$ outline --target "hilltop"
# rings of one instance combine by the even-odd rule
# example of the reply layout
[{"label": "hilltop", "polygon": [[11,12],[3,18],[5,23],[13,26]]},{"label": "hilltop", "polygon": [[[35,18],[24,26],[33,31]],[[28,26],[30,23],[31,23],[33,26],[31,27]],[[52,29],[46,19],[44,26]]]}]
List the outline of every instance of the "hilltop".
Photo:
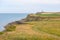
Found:
[{"label": "hilltop", "polygon": [[20,20],[10,23],[8,23],[5,27],[6,31],[5,29],[4,34],[1,35],[0,38],[2,40],[60,40],[60,12],[52,12],[54,13],[50,12],[38,12],[34,14],[28,14],[26,18]]},{"label": "hilltop", "polygon": [[26,17],[26,21],[35,21],[46,20],[60,20],[60,12],[38,12],[34,14],[30,14]]}]

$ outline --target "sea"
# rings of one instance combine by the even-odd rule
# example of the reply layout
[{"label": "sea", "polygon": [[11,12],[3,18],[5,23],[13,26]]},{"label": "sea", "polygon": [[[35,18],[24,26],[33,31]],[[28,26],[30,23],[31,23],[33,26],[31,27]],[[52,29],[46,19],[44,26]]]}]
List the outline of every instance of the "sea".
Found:
[{"label": "sea", "polygon": [[5,30],[4,26],[11,22],[16,21],[23,19],[27,17],[28,13],[0,13],[0,31],[1,31]]}]

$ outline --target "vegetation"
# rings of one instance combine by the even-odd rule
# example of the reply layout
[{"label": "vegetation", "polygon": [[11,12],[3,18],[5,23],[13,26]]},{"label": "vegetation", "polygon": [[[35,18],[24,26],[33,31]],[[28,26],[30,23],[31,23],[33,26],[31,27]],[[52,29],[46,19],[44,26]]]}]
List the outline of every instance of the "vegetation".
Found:
[{"label": "vegetation", "polygon": [[60,36],[60,21],[42,21],[35,23],[33,27],[34,30],[39,31],[45,32],[51,34],[55,35]]},{"label": "vegetation", "polygon": [[5,32],[0,32],[0,36],[1,35]]},{"label": "vegetation", "polygon": [[56,39],[60,40],[57,38],[55,38],[51,36],[43,35],[37,35],[33,34],[35,35],[30,35],[23,32],[21,35],[21,33],[17,34],[10,35],[12,34],[8,35],[4,35],[4,40],[58,40]]},{"label": "vegetation", "polygon": [[50,13],[44,14],[39,13],[41,14],[36,14],[36,15],[40,16],[44,17],[42,16],[51,17],[60,17],[60,14],[58,13],[54,13],[48,14]]},{"label": "vegetation", "polygon": [[[3,37],[4,37],[4,40],[60,40],[60,21],[55,21],[57,20],[53,21],[49,20],[50,21],[35,21],[27,22],[27,24],[23,24],[19,25],[16,26],[16,31],[14,32],[9,33],[9,31],[6,35],[6,32]],[[9,27],[9,29],[10,29],[10,28]]]},{"label": "vegetation", "polygon": [[6,31],[14,31],[16,28],[16,26],[12,25],[10,25],[6,27]]},{"label": "vegetation", "polygon": [[[60,17],[60,13],[59,15],[57,14],[38,14],[40,15],[36,14],[37,15],[30,14],[32,15],[27,16],[27,18],[22,21],[17,21],[8,25],[5,27],[7,29],[5,31],[8,31],[3,33],[5,34],[2,33],[2,31],[0,34],[2,34],[4,35],[0,35],[0,40],[60,40],[60,19],[59,20]],[[41,19],[40,16],[44,17],[42,16],[51,17],[53,16],[56,17],[58,16],[59,18],[57,18],[58,20],[54,20],[56,19],[52,20],[47,19],[49,20],[45,20],[42,18],[44,20],[39,20]],[[51,19],[53,19],[52,17]],[[24,21],[24,22],[23,23],[23,21]],[[25,23],[27,24],[24,24]]]}]

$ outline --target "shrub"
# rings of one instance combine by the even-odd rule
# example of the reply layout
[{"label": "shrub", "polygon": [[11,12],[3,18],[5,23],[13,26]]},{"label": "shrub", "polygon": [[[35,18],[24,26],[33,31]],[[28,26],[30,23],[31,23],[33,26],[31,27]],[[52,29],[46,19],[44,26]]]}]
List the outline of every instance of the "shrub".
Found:
[{"label": "shrub", "polygon": [[6,27],[6,31],[14,31],[16,28],[16,26],[12,25],[10,25]]},{"label": "shrub", "polygon": [[1,35],[5,32],[0,32],[0,36]]}]

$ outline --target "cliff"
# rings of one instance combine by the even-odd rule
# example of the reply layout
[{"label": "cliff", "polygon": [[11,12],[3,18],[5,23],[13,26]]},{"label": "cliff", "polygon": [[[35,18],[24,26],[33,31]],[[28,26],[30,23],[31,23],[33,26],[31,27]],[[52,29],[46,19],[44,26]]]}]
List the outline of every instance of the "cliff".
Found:
[{"label": "cliff", "polygon": [[46,11],[46,13],[44,12],[45,13],[41,12],[40,12],[38,13],[32,14],[28,14],[27,17],[21,20],[18,20],[7,24],[5,27],[6,31],[5,29],[4,34],[0,33],[3,35],[0,35],[0,39],[3,40],[60,40],[60,13],[52,13],[51,15],[49,11],[49,15]]},{"label": "cliff", "polygon": [[23,24],[27,24],[27,22],[36,21],[40,21],[44,20],[42,21],[54,20],[60,20],[60,12],[38,12],[34,14],[28,14],[26,18],[13,22],[6,25],[5,28],[6,28],[10,25],[15,25],[20,24],[18,25]]},{"label": "cliff", "polygon": [[47,20],[60,20],[60,12],[39,12],[41,13],[37,12],[36,14],[30,14],[26,17],[26,21],[36,21]]}]

